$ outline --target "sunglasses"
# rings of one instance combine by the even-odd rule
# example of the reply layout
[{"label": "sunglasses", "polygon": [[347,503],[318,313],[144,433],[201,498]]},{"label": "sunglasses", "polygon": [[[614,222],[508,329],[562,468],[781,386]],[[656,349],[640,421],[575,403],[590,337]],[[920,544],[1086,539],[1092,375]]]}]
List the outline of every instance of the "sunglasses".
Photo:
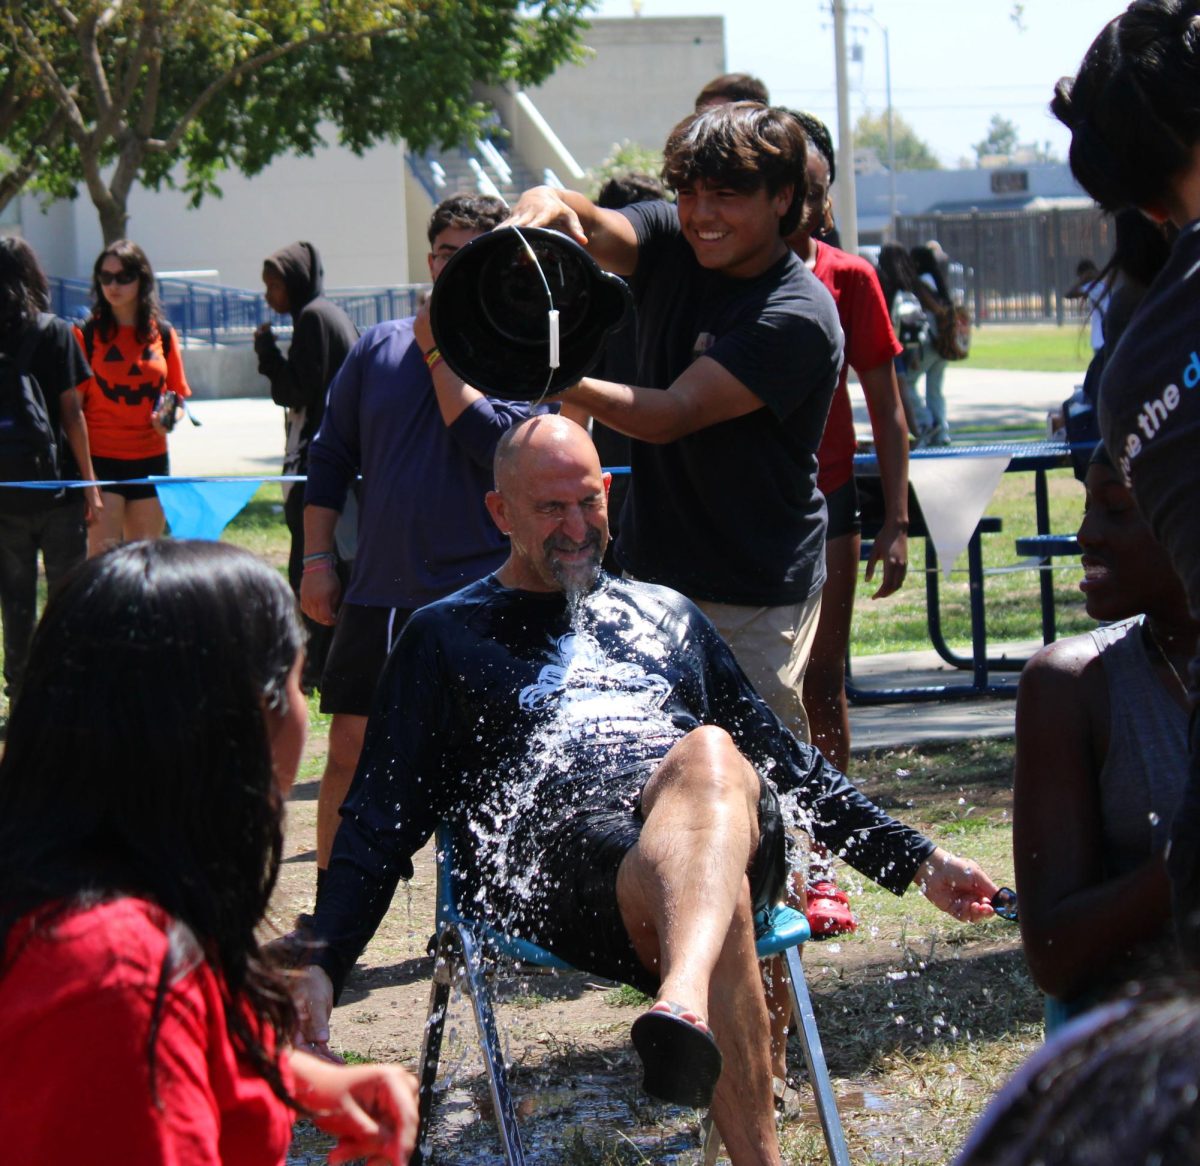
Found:
[{"label": "sunglasses", "polygon": [[1011,922],[1018,923],[1018,908],[1017,893],[1010,888],[1002,887],[991,900],[991,904],[997,916]]},{"label": "sunglasses", "polygon": [[107,287],[114,283],[121,285],[128,285],[137,281],[139,277],[137,272],[124,269],[117,274],[103,269],[97,273],[98,282],[103,286]]}]

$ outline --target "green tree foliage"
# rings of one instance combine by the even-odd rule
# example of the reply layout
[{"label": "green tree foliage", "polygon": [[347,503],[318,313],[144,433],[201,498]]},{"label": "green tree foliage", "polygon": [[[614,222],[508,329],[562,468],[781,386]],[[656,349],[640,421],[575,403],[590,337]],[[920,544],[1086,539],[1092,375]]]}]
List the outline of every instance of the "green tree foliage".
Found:
[{"label": "green tree foliage", "polygon": [[986,156],[1011,156],[1018,148],[1018,131],[1015,123],[999,114],[994,114],[989,123],[987,134],[984,139],[972,147],[979,162]]},{"label": "green tree foliage", "polygon": [[229,4],[203,0],[1,0],[0,5],[0,133],[11,161],[0,181],[0,209],[25,186],[51,196],[74,195],[82,184],[96,206],[106,242],[126,234],[128,195],[135,181],[154,189],[179,182],[197,204],[228,168],[253,176],[282,152],[309,154],[321,144],[320,123],[334,123],[341,142],[359,153],[378,141],[405,139],[416,149],[468,140],[488,111],[472,96],[477,83],[537,84],[564,61],[576,59],[589,0],[265,0]]},{"label": "green tree foliage", "polygon": [[609,154],[589,175],[588,197],[595,199],[602,186],[611,178],[634,174],[647,174],[658,179],[663,166],[662,152],[631,141],[625,141],[615,145]]},{"label": "green tree foliage", "polygon": [[[911,125],[899,114],[893,110],[893,130],[896,170],[940,169],[941,165],[931,147],[919,137]],[[888,120],[886,112],[877,115],[866,110],[858,119],[854,126],[853,137],[856,148],[872,148],[881,162],[886,166],[889,157],[888,146]]]}]

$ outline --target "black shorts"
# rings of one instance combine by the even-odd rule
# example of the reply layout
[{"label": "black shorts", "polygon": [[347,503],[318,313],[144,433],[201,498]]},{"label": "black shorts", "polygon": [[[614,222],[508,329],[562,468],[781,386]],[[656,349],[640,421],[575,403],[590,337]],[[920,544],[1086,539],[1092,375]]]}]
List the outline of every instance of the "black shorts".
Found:
[{"label": "black shorts", "polygon": [[[166,453],[152,457],[137,459],[122,459],[92,455],[92,463],[97,478],[102,481],[111,480],[118,483],[133,479],[169,475],[169,455]],[[122,496],[127,502],[157,497],[156,487],[150,484],[122,485],[102,485],[103,492]]]},{"label": "black shorts", "polygon": [[[542,802],[546,813],[525,817],[514,832],[508,851],[510,867],[536,872],[527,885],[530,891],[518,902],[496,902],[508,932],[518,932],[582,970],[634,986],[651,995],[658,989],[658,977],[641,964],[624,925],[617,902],[617,874],[621,861],[638,840],[643,824],[640,808],[641,791],[658,764],[656,760],[604,779],[592,793],[578,798],[576,787],[566,786],[571,803],[565,809]],[[785,894],[788,870],[783,822],[776,793],[760,776],[759,822],[760,842],[749,876],[755,912],[779,902]]]},{"label": "black shorts", "polygon": [[852,534],[860,533],[862,526],[858,492],[855,480],[852,475],[846,482],[826,495],[828,522],[826,541]]},{"label": "black shorts", "polygon": [[320,709],[322,713],[366,716],[370,713],[376,686],[392,646],[415,609],[379,607],[344,603],[339,610],[320,685]]}]

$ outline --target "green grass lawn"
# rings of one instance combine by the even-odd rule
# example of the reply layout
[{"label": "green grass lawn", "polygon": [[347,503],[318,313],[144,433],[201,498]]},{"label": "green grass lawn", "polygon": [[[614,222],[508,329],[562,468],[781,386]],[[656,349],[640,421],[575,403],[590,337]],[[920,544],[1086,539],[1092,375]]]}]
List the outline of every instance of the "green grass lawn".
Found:
[{"label": "green grass lawn", "polygon": [[[1040,637],[1040,606],[1037,571],[1029,569],[1007,571],[1020,562],[1015,554],[1014,538],[1035,532],[1032,474],[1005,474],[986,512],[1002,517],[1003,532],[984,536],[984,567],[995,572],[986,576],[985,595],[989,643]],[[853,624],[852,653],[860,655],[930,648],[924,582],[924,539],[912,539],[909,549],[910,571],[904,587],[896,594],[879,602],[869,599],[875,588],[860,577]],[[231,522],[221,538],[246,548],[284,572],[290,544],[277,483],[266,483],[259,490],[245,509]],[[969,653],[970,637],[966,554],[955,564],[950,583],[941,583],[942,628],[951,646]],[[1084,612],[1079,591],[1077,563],[1059,560],[1054,579],[1060,637],[1093,628],[1094,624]],[[1082,514],[1083,490],[1068,469],[1049,473],[1051,528],[1056,534],[1076,531]],[[39,608],[45,601],[44,580],[40,585]]]},{"label": "green grass lawn", "polygon": [[973,368],[1021,371],[1084,371],[1092,356],[1088,330],[1080,320],[1069,320],[1064,325],[1044,324],[992,324],[976,325],[972,330],[971,353],[965,365]]},{"label": "green grass lawn", "polygon": [[245,548],[274,565],[285,570],[290,546],[290,537],[284,520],[282,495],[279,483],[263,483],[246,506],[233,519],[222,534],[222,540]]},{"label": "green grass lawn", "polygon": [[[1033,474],[1005,474],[986,512],[1002,518],[1003,532],[984,536],[984,568],[999,572],[988,575],[984,589],[990,642],[1030,639],[1040,636],[1040,607],[1037,571],[1029,569],[1004,571],[1019,564],[1014,547],[1014,538],[1036,532],[1033,497]],[[879,602],[869,599],[875,588],[860,578],[855,610],[852,649],[858,655],[929,648],[924,581],[924,539],[913,539],[910,546],[910,570],[904,587],[895,595]],[[286,563],[288,540],[277,484],[264,484],[244,510],[230,524],[222,538],[253,551],[282,570]],[[942,626],[949,644],[969,650],[970,637],[966,554],[955,563],[950,583],[941,583]],[[1056,534],[1076,531],[1082,514],[1083,489],[1068,469],[1048,474],[1052,529]],[[1059,559],[1060,570],[1055,572],[1059,635],[1072,634],[1095,626],[1084,612],[1079,591],[1077,564]]]},{"label": "green grass lawn", "polygon": [[[1041,633],[1038,571],[1031,569],[1009,570],[1025,562],[1016,555],[1014,539],[1036,533],[1032,473],[1005,474],[985,512],[1002,518],[1003,531],[982,536],[985,577],[984,593],[989,643],[1038,638]],[[860,576],[852,628],[852,653],[872,654],[930,648],[924,581],[924,539],[911,539],[909,550],[909,573],[902,590],[883,600],[871,600],[875,587]],[[950,582],[940,579],[942,627],[948,643],[969,653],[970,633],[966,553],[955,562]],[[1058,634],[1064,636],[1093,628],[1095,622],[1087,617],[1077,585],[1080,575],[1077,560],[1057,559],[1054,575]],[[1083,488],[1068,468],[1047,474],[1052,533],[1061,534],[1076,532],[1082,515]]]}]

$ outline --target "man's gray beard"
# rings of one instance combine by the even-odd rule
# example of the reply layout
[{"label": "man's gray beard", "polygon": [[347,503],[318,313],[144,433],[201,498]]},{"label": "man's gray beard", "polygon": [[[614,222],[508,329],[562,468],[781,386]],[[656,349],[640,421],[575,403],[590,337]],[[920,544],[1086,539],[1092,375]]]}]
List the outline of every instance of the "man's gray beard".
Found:
[{"label": "man's gray beard", "polygon": [[547,559],[552,576],[564,592],[569,606],[574,607],[588,594],[592,591],[599,577],[603,557],[603,553],[598,544],[592,550],[594,556],[585,564],[567,566],[550,554]]}]

